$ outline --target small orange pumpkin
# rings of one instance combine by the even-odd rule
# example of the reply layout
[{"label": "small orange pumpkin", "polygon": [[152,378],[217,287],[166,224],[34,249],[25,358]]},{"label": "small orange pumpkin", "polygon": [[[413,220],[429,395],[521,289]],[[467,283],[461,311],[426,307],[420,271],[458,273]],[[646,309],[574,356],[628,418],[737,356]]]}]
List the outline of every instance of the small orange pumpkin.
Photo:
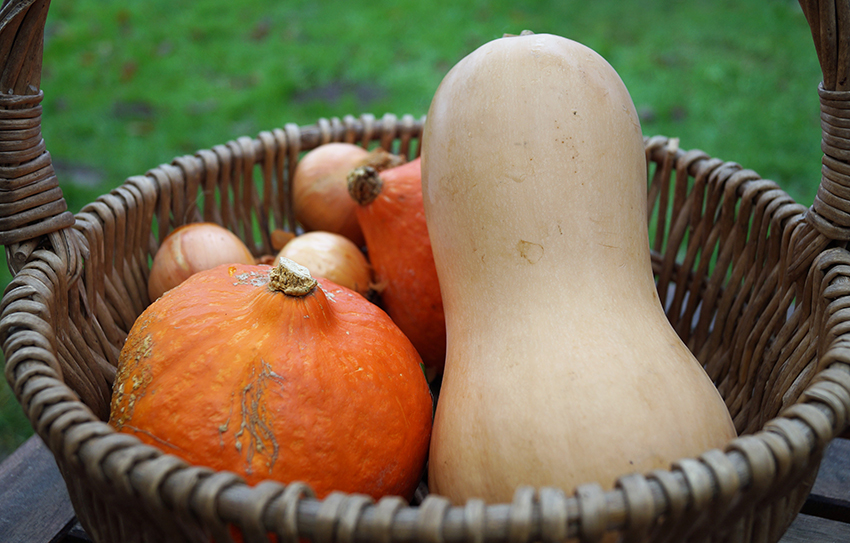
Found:
[{"label": "small orange pumpkin", "polygon": [[417,159],[380,172],[368,166],[355,169],[348,176],[348,187],[352,198],[359,204],[356,209],[357,218],[364,235],[369,258],[383,307],[420,353],[430,380],[442,373],[446,355],[446,330],[442,299],[425,218],[421,184],[421,159]]},{"label": "small orange pumpkin", "polygon": [[358,294],[324,279],[314,280],[307,269],[285,258],[277,267],[250,265],[225,265],[197,273],[150,305],[134,323],[121,354],[113,390],[110,423],[119,430],[197,465],[241,473],[251,485],[264,479],[307,482],[320,498],[335,490],[374,496],[397,495],[410,499],[420,481],[428,449],[432,419],[432,401],[416,349],[384,312]]}]

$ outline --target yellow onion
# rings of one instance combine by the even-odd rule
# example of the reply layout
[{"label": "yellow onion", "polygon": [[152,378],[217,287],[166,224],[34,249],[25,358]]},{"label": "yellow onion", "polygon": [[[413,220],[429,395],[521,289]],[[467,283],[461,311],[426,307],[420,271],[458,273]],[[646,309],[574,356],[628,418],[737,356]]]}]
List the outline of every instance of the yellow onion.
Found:
[{"label": "yellow onion", "polygon": [[372,274],[369,262],[359,247],[346,237],[332,232],[312,231],[293,238],[281,249],[276,258],[285,257],[309,269],[313,276],[324,278],[366,296],[370,289]]},{"label": "yellow onion", "polygon": [[304,155],[297,166],[293,178],[293,206],[296,220],[308,231],[325,231],[343,235],[360,247],[364,244],[364,239],[354,211],[357,205],[349,194],[347,186],[347,176],[353,169],[368,165],[379,170],[400,163],[401,159],[379,148],[371,152],[357,145],[343,142],[332,142],[315,148]]},{"label": "yellow onion", "polygon": [[254,264],[255,260],[250,251],[240,238],[225,228],[214,223],[189,223],[177,228],[166,237],[154,257],[148,282],[148,293],[151,301],[155,300],[167,291],[176,286],[195,273],[212,268],[221,264]]}]

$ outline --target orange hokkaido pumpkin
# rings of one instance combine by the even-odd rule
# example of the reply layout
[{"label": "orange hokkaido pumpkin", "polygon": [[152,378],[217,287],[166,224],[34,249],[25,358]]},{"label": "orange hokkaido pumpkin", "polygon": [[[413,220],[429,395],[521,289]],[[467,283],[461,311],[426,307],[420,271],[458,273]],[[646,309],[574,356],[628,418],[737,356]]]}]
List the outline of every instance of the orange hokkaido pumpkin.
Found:
[{"label": "orange hokkaido pumpkin", "polygon": [[136,321],[122,350],[113,390],[110,423],[119,430],[197,465],[238,472],[251,484],[267,479],[307,482],[320,498],[335,490],[372,496],[397,495],[410,499],[420,481],[428,448],[432,418],[432,401],[416,350],[384,312],[355,292],[322,279],[314,280],[305,267],[286,259],[276,267],[249,265],[225,265],[196,274],[149,306]]},{"label": "orange hokkaido pumpkin", "polygon": [[425,218],[421,186],[421,160],[418,158],[410,162],[380,172],[368,166],[355,169],[348,176],[348,187],[352,198],[359,204],[356,209],[357,218],[364,235],[370,262],[383,308],[411,341],[421,356],[430,380],[442,373],[446,355],[446,329],[441,294]]}]

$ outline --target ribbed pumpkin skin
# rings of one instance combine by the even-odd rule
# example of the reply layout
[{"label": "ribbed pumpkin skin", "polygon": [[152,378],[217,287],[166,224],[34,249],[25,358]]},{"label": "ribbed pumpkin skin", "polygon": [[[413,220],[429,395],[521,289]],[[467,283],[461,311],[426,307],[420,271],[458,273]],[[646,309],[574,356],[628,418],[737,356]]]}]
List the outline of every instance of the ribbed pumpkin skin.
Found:
[{"label": "ribbed pumpkin skin", "polygon": [[442,299],[424,213],[421,186],[421,160],[417,158],[403,165],[382,171],[380,175],[383,185],[380,194],[371,203],[357,207],[357,217],[365,238],[376,283],[382,287],[381,298],[384,308],[417,349],[430,373],[437,374],[442,372],[446,353],[446,333]]},{"label": "ribbed pumpkin skin", "polygon": [[118,429],[195,464],[242,473],[250,484],[266,479],[308,482],[320,497],[334,490],[379,496],[394,495],[410,498],[419,482],[427,453],[432,419],[432,401],[416,350],[385,313],[358,294],[323,279],[312,293],[299,298],[271,290],[268,284],[269,266],[225,265],[195,275],[154,303],[138,318],[121,353],[113,394],[111,423]]}]

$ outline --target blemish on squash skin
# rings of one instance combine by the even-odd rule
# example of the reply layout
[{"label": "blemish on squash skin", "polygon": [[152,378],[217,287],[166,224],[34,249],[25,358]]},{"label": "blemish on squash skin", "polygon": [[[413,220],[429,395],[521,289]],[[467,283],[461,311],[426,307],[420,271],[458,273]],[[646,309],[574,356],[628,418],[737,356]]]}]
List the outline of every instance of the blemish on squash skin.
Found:
[{"label": "blemish on squash skin", "polygon": [[233,411],[233,401],[235,394],[234,392],[231,392],[231,404],[230,411],[225,422],[220,425],[218,429],[219,431],[219,442],[220,448],[224,448],[225,444],[224,439],[224,435],[227,431],[232,417]]},{"label": "blemish on squash skin", "polygon": [[114,390],[112,402],[112,413],[110,421],[116,429],[120,429],[129,423],[132,419],[136,401],[147,393],[148,386],[153,380],[150,367],[142,361],[151,356],[153,347],[152,337],[148,333],[136,346],[133,355],[127,358],[119,367],[115,382],[124,384]]},{"label": "blemish on squash skin", "polygon": [[124,427],[136,433],[140,433],[145,435],[152,439],[161,445],[178,451],[183,450],[179,447],[166,440],[159,437],[150,432],[150,431],[133,426],[127,425]]},{"label": "blemish on squash skin", "polygon": [[268,284],[269,279],[268,277],[268,273],[252,271],[250,272],[244,272],[237,275],[233,276],[237,281],[233,283],[234,286],[243,285],[251,285],[256,287],[260,287]]},{"label": "blemish on squash skin", "polygon": [[395,399],[399,406],[404,422],[405,427],[409,427],[410,426],[410,422],[407,418],[404,408],[399,398],[397,396]]},{"label": "blemish on squash skin", "polygon": [[537,263],[542,257],[544,253],[544,249],[542,245],[524,240],[520,240],[517,245],[517,249],[521,257],[528,261],[531,265]]},{"label": "blemish on squash skin", "polygon": [[[239,429],[234,436],[236,449],[241,453],[245,448],[246,473],[252,473],[252,462],[255,453],[266,457],[267,468],[270,473],[279,455],[279,445],[269,423],[270,415],[265,408],[264,395],[271,380],[283,386],[284,378],[280,375],[274,372],[270,365],[264,361],[260,359],[261,371],[255,376],[255,368],[252,368],[250,382],[242,389],[241,398],[241,412],[242,418]],[[247,438],[247,443],[243,444],[242,437]]]},{"label": "blemish on squash skin", "polygon": [[320,285],[320,289],[321,287],[325,294],[325,295],[329,302],[336,302],[335,295],[335,293],[326,289]]}]

